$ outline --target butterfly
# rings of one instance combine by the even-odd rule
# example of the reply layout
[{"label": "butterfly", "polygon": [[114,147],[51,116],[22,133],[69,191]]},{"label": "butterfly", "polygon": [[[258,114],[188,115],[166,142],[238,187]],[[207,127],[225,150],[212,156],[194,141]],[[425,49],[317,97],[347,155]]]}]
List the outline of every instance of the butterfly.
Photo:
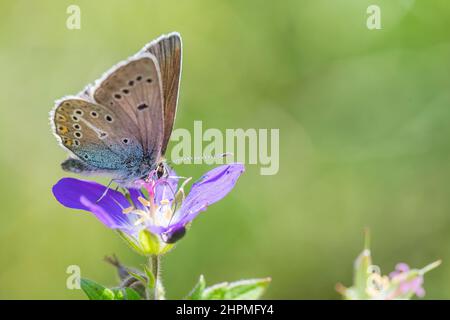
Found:
[{"label": "butterfly", "polygon": [[138,180],[147,178],[151,172],[157,172],[158,177],[162,176],[164,156],[173,126],[177,107],[182,63],[182,41],[180,35],[175,32],[160,37],[148,44],[135,55],[115,65],[100,78],[77,95],[64,97],[56,102],[50,114],[50,118],[53,132],[62,147],[69,151],[69,158],[61,164],[63,170],[84,175],[105,175],[121,186],[130,187]]}]

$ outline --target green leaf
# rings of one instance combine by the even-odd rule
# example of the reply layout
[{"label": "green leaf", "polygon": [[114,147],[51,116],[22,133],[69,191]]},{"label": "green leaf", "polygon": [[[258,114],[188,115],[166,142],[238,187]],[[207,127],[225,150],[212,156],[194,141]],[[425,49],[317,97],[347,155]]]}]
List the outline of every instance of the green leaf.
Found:
[{"label": "green leaf", "polygon": [[186,298],[186,299],[191,300],[200,300],[202,299],[204,290],[205,290],[206,284],[203,274],[202,276],[201,274],[197,283]]},{"label": "green leaf", "polygon": [[133,289],[128,287],[126,288],[118,288],[112,289],[112,290],[114,294],[114,300],[141,300],[141,297],[138,292],[137,292]]},{"label": "green leaf", "polygon": [[141,300],[142,298],[140,294],[138,292],[131,288],[125,288],[126,296],[126,300]]},{"label": "green leaf", "polygon": [[145,285],[147,284],[147,279],[142,275],[137,272],[135,272],[129,269],[127,269],[128,274]]},{"label": "green leaf", "polygon": [[205,289],[203,291],[201,299],[208,300],[255,300],[260,298],[267,288],[271,280],[270,278],[264,278],[262,279],[255,279],[243,280],[230,283],[226,282],[220,283]]},{"label": "green leaf", "polygon": [[88,297],[91,300],[114,300],[115,296],[114,292],[112,290],[105,287],[91,280],[86,279],[82,278],[80,282],[81,287],[84,292]]},{"label": "green leaf", "polygon": [[227,289],[227,288],[229,284],[228,282],[224,282],[209,287],[204,290],[202,296],[202,300],[224,300]]},{"label": "green leaf", "polygon": [[155,277],[152,271],[151,271],[147,265],[144,265],[143,268],[148,280],[147,282],[147,286],[149,289],[153,289],[155,285]]},{"label": "green leaf", "polygon": [[145,256],[145,254],[135,241],[128,235],[125,233],[119,230],[117,230],[117,232],[122,239],[134,250],[139,254]]},{"label": "green leaf", "polygon": [[261,279],[252,279],[233,282],[229,284],[225,293],[225,300],[255,300],[260,298],[266,290],[271,280],[270,278],[265,278]]}]

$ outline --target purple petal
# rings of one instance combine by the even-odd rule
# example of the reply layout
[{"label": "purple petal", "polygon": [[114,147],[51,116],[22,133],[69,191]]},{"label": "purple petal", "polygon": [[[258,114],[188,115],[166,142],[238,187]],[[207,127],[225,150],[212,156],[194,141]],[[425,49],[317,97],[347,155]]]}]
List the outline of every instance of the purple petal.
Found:
[{"label": "purple petal", "polygon": [[407,272],[410,270],[409,266],[405,263],[398,263],[395,268],[395,271],[391,272],[389,275],[389,276],[391,279]]},{"label": "purple petal", "polygon": [[159,205],[162,200],[167,200],[172,201],[177,191],[178,185],[178,178],[175,171],[173,169],[166,165],[166,169],[168,173],[168,177],[163,177],[156,181],[155,190],[155,203]]},{"label": "purple petal", "polygon": [[150,225],[146,227],[154,234],[160,234],[164,242],[170,243],[174,243],[176,241],[177,235],[181,234],[184,235],[186,222],[182,221],[178,221],[178,222],[170,224],[169,226],[160,226]]},{"label": "purple petal", "polygon": [[409,266],[407,265],[409,264],[403,263],[398,263],[395,268],[395,270],[402,272],[406,272],[410,270]]},{"label": "purple petal", "polygon": [[425,296],[425,290],[421,287],[419,288],[417,288],[415,292],[416,296],[421,298]]},{"label": "purple petal", "polygon": [[422,289],[423,279],[423,277],[421,276],[417,276],[417,277],[411,280],[410,283],[411,290],[418,295],[419,295],[418,292],[420,293]]},{"label": "purple petal", "polygon": [[100,221],[108,227],[114,229],[121,229],[130,233],[133,226],[133,221],[131,221],[129,216],[122,213],[122,210],[130,206],[128,200],[119,192],[109,189],[104,197],[97,203],[96,202],[103,194],[107,187],[95,182],[75,179],[76,178],[63,178],[53,186],[52,191],[56,199],[63,205],[69,208],[78,209],[92,212]]},{"label": "purple petal", "polygon": [[418,276],[408,281],[402,281],[399,286],[400,290],[403,294],[411,293],[415,293],[417,296],[422,297],[425,293],[424,289],[422,288],[423,282],[423,278],[422,276]]},{"label": "purple petal", "polygon": [[234,187],[238,178],[244,171],[244,165],[239,163],[219,166],[205,174],[200,180],[193,184],[189,194],[181,205],[180,214],[181,219],[173,223],[182,226],[183,226],[193,220],[201,211],[206,210],[206,207],[220,200],[228,194]]},{"label": "purple petal", "polygon": [[122,211],[118,212],[108,212],[101,208],[103,207],[91,202],[86,198],[83,195],[80,200],[88,209],[91,212],[106,226],[112,229],[119,229],[133,236],[135,236],[137,232],[136,228],[133,223],[134,219],[131,218],[134,216],[122,214]]}]

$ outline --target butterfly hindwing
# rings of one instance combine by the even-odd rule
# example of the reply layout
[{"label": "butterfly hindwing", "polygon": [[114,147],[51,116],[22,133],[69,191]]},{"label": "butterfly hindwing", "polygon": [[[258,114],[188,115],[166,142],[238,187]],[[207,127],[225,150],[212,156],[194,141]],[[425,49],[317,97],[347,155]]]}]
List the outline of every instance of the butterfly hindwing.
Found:
[{"label": "butterfly hindwing", "polygon": [[[125,170],[127,165],[138,164],[143,156],[143,151],[138,140],[133,134],[137,129],[134,124],[130,125],[115,112],[101,105],[92,103],[80,98],[75,97],[64,99],[58,102],[52,115],[55,133],[59,138],[62,145],[69,150],[87,166],[84,167],[92,169],[87,171],[93,171],[95,167],[99,171],[117,171],[117,176],[121,174],[120,170]],[[79,172],[82,173],[83,167],[79,165]]]}]

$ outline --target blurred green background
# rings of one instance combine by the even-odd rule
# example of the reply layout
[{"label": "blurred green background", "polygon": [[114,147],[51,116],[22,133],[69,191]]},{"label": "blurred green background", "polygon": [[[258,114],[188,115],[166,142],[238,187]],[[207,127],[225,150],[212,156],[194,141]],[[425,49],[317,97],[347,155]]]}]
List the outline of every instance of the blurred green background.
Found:
[{"label": "blurred green background", "polygon": [[[339,298],[334,288],[336,282],[351,285],[353,261],[363,246],[363,227],[371,227],[374,262],[387,274],[400,260],[419,268],[440,257],[444,264],[425,276],[426,298],[450,298],[450,203],[449,199],[450,177],[450,8],[448,1],[366,0],[204,1],[6,1],[0,3],[0,142],[0,183],[1,205],[0,242],[0,298],[84,299],[82,291],[66,289],[66,266],[74,264],[81,266],[82,276],[110,285],[116,282],[115,270],[101,260],[105,254],[116,253],[124,263],[137,266],[145,261],[129,250],[119,238],[90,215],[66,209],[57,203],[51,193],[51,186],[65,174],[58,166],[67,154],[57,144],[50,131],[48,112],[57,98],[76,93],[115,63],[133,54],[149,41],[163,33],[179,30],[184,40],[184,63],[176,128],[192,128],[194,120],[202,120],[204,128],[280,128],[280,170],[276,176],[260,176],[258,166],[249,166],[230,196],[212,206],[195,222],[190,232],[163,261],[163,274],[169,298],[180,298],[191,289],[201,272],[210,284],[227,280],[271,276],[273,281],[265,297],[278,299]],[[381,6],[382,30],[368,30],[366,9],[371,3]],[[81,7],[81,30],[68,30],[66,9],[72,3]],[[179,173],[197,178],[211,165],[185,165],[176,167]]]}]

